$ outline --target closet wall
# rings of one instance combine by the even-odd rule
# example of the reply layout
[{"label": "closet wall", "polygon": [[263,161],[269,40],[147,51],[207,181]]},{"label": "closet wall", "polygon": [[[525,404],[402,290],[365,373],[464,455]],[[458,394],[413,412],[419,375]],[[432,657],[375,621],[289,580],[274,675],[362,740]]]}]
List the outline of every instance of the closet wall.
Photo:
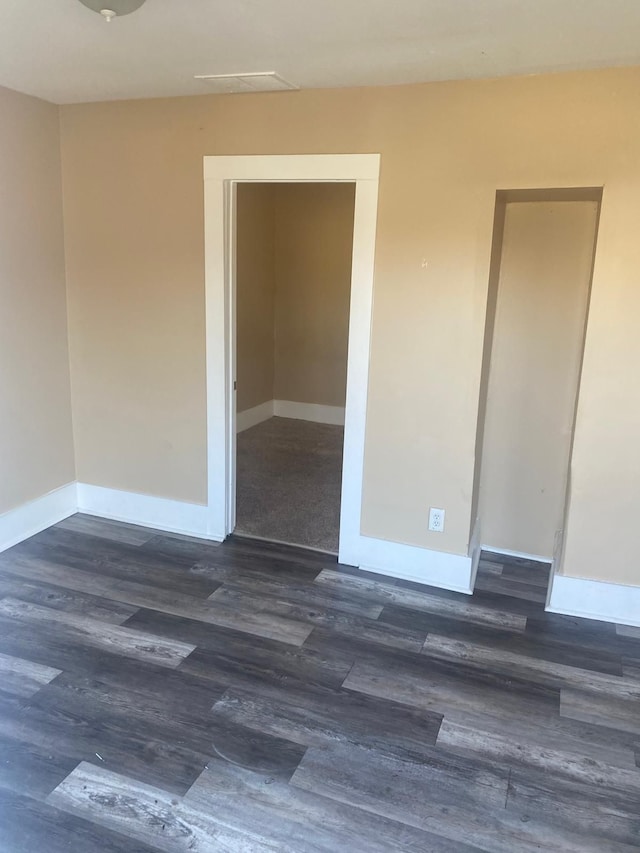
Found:
[{"label": "closet wall", "polygon": [[482,543],[490,548],[552,558],[557,531],[562,528],[576,400],[583,349],[598,213],[597,201],[584,200],[559,200],[503,201],[495,219],[504,222],[499,256],[497,274],[492,275],[488,309],[486,346],[491,346],[486,383],[485,415],[479,483],[479,511]]},{"label": "closet wall", "polygon": [[241,412],[272,399],[344,407],[345,401],[354,199],[354,184],[239,184],[237,191],[237,409]]}]

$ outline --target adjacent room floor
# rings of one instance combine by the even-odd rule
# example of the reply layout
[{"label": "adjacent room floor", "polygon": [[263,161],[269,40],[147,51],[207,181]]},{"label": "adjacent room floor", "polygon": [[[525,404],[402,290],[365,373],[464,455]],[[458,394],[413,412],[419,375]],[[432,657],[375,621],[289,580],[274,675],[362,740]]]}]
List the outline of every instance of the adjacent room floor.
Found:
[{"label": "adjacent room floor", "polygon": [[338,552],[343,440],[344,427],[278,417],[274,417],[237,435],[237,506],[236,532],[272,541],[291,543],[334,553]]},{"label": "adjacent room floor", "polygon": [[476,592],[470,597],[340,567],[333,558],[314,552],[234,538],[220,546],[77,515],[0,555],[0,849],[5,853],[218,853],[222,851],[471,853],[475,851],[593,853],[639,849],[640,630],[543,612],[548,569],[518,560],[482,560]]}]

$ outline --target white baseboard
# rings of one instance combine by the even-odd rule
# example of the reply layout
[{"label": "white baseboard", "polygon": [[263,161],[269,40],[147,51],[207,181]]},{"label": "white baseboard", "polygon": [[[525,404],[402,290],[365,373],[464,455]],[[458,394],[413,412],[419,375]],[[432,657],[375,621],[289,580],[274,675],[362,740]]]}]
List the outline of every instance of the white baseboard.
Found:
[{"label": "white baseboard", "polygon": [[360,536],[356,546],[358,554],[358,564],[361,569],[416,582],[468,594],[472,594],[472,559],[468,556],[436,551],[364,536]]},{"label": "white baseboard", "polygon": [[77,497],[78,511],[96,516],[199,538],[222,541],[220,537],[209,533],[209,514],[206,506],[157,497],[121,491],[93,485],[77,483]]},{"label": "white baseboard", "polygon": [[274,415],[282,417],[335,425],[344,425],[345,421],[345,407],[332,406],[310,403],[303,403],[291,401],[274,400]]},{"label": "white baseboard", "polygon": [[[79,511],[95,516],[200,538],[221,541],[221,537],[210,532],[208,510],[206,506],[128,492],[82,483],[73,483],[0,516],[0,551],[7,548]],[[395,577],[466,593],[472,593],[473,561],[471,557],[441,552],[359,535],[352,549],[358,565],[363,569]]]},{"label": "white baseboard", "polygon": [[249,409],[237,413],[236,418],[236,432],[240,433],[260,423],[269,419],[274,416],[274,401],[270,400]]},{"label": "white baseboard", "polygon": [[481,550],[490,552],[513,558],[529,560],[549,564],[553,563],[553,557],[531,554],[483,544],[481,546]]},{"label": "white baseboard", "polygon": [[[564,541],[564,529],[562,528],[555,532],[553,558],[551,565],[550,576],[551,580],[558,572],[562,564]],[[549,605],[552,587],[552,583],[549,583],[547,591],[546,607]]]},{"label": "white baseboard", "polygon": [[61,487],[47,494],[0,515],[0,551],[3,551],[75,513],[77,509],[76,486],[75,482]]},{"label": "white baseboard", "polygon": [[303,403],[293,401],[271,400],[236,414],[236,432],[240,433],[274,416],[334,425],[345,425],[345,407],[330,406],[321,404]]},{"label": "white baseboard", "polygon": [[469,555],[471,559],[471,572],[470,585],[472,590],[474,589],[482,550],[481,539],[481,522],[479,516],[475,521],[469,544]]},{"label": "white baseboard", "polygon": [[640,626],[640,587],[612,583],[565,576],[556,574],[552,576],[546,611],[627,625]]}]

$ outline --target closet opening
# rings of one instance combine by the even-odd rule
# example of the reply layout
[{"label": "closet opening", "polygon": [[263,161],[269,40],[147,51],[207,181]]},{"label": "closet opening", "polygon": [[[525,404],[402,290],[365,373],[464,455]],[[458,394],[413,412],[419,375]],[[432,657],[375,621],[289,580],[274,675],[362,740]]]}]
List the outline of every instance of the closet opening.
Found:
[{"label": "closet opening", "polygon": [[601,200],[602,188],[573,188],[501,191],[497,192],[487,305],[477,435],[472,517],[483,550],[546,564],[558,558],[561,549],[570,473],[570,464]]},{"label": "closet opening", "polygon": [[343,451],[346,398],[355,196],[355,182],[248,182],[237,185],[235,266],[236,322],[236,534],[303,546],[337,554],[339,545]]}]

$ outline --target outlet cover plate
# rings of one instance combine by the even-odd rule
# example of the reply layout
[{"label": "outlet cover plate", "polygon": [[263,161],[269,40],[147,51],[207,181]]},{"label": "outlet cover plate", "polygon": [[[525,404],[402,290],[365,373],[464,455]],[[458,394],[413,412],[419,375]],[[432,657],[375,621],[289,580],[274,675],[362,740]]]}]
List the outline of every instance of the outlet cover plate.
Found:
[{"label": "outlet cover plate", "polygon": [[439,508],[431,507],[429,511],[429,531],[434,532],[443,532],[445,519],[445,509]]}]

